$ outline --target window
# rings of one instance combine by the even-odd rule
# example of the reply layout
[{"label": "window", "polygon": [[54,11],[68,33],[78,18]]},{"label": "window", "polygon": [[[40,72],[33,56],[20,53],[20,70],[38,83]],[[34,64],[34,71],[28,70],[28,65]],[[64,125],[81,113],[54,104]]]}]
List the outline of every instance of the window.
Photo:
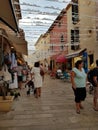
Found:
[{"label": "window", "polygon": [[98,31],[96,31],[96,41],[98,41]]},{"label": "window", "polygon": [[50,49],[51,52],[53,52],[53,44],[51,44]]},{"label": "window", "polygon": [[96,41],[98,41],[98,27],[96,27]]},{"label": "window", "polygon": [[71,30],[71,49],[74,50],[78,50],[79,48],[79,29],[74,29],[76,30]]},{"label": "window", "polygon": [[60,40],[61,38],[61,42],[64,42],[64,36],[62,34]]},{"label": "window", "polygon": [[64,49],[64,44],[63,46],[64,42],[64,37],[65,36],[61,35],[60,40],[61,44],[60,49],[62,52]]},{"label": "window", "polygon": [[64,49],[64,45],[61,45],[60,48],[61,51],[65,50]]},{"label": "window", "polygon": [[59,22],[58,25],[58,27],[61,27],[61,22]]},{"label": "window", "polygon": [[72,18],[73,24],[76,24],[77,23],[79,19],[78,12],[78,0],[73,0],[72,9]]}]

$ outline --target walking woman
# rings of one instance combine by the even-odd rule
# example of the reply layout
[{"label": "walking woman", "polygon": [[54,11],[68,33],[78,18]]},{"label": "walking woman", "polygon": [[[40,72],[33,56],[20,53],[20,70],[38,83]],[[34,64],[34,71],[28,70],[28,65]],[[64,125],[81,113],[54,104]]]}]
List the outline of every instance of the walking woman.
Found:
[{"label": "walking woman", "polygon": [[86,96],[86,74],[83,68],[83,61],[82,60],[78,60],[75,64],[75,66],[72,70],[71,76],[71,80],[72,86],[75,96],[76,110],[77,114],[80,114],[80,109],[83,109],[82,102],[83,101],[85,100]]},{"label": "walking woman", "polygon": [[34,67],[31,71],[31,76],[35,77],[34,78],[34,86],[36,90],[35,97],[37,98],[41,96],[41,92],[42,82],[42,76],[40,74],[40,62],[35,62]]}]

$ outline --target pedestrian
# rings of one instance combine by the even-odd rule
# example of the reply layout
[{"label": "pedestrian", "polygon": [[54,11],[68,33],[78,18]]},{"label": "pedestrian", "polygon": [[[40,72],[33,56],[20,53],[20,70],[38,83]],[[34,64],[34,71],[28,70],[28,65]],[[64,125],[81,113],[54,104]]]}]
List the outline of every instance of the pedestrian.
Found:
[{"label": "pedestrian", "polygon": [[96,60],[96,68],[93,69],[93,77],[94,85],[93,83],[94,89],[94,93],[93,102],[94,110],[97,111],[98,111],[97,103],[98,95],[98,60]]},{"label": "pedestrian", "polygon": [[48,71],[48,63],[46,61],[45,66],[45,72],[47,75]]},{"label": "pedestrian", "polygon": [[21,89],[22,89],[22,85],[23,77],[23,73],[22,75],[23,68],[22,64],[18,62],[17,64],[18,64],[17,68],[16,68],[18,79],[18,88]]},{"label": "pedestrian", "polygon": [[32,91],[33,93],[34,91],[34,84],[33,77],[31,77],[31,71],[29,67],[28,69],[28,73],[27,80],[25,86],[26,90],[27,89],[26,93],[29,97]]},{"label": "pedestrian", "polygon": [[72,70],[71,74],[71,78],[72,88],[74,92],[75,96],[76,110],[77,114],[80,114],[80,109],[81,109],[85,108],[82,106],[82,101],[84,101],[86,97],[86,77],[87,77],[85,72],[83,68],[83,61],[82,60],[78,60],[75,64],[75,66]]},{"label": "pedestrian", "polygon": [[56,72],[56,78],[59,79],[61,79],[59,78],[63,75],[62,72],[61,68],[59,67]]},{"label": "pedestrian", "polygon": [[33,76],[34,80],[34,85],[36,92],[35,97],[37,98],[41,96],[41,92],[42,82],[42,76],[40,74],[40,62],[35,62],[34,65],[33,69],[31,71],[31,76]]}]

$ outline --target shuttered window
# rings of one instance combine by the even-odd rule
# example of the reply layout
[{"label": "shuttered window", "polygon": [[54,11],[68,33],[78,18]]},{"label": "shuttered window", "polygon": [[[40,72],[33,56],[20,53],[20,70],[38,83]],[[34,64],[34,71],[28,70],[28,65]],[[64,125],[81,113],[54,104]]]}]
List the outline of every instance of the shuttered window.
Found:
[{"label": "shuttered window", "polygon": [[74,50],[78,50],[79,48],[79,29],[74,29],[76,30],[71,30],[71,49]]},{"label": "shuttered window", "polygon": [[73,0],[72,9],[72,18],[73,24],[76,24],[78,22],[79,18],[79,14],[77,13],[79,13],[78,8],[78,0]]}]

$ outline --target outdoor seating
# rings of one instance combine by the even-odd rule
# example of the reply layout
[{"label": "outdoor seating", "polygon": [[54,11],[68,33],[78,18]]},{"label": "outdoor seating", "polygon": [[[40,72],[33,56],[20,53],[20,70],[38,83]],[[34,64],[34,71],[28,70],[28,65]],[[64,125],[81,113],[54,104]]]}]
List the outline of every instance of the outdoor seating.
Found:
[{"label": "outdoor seating", "polygon": [[50,74],[50,77],[54,79],[56,78],[56,74],[53,70]]},{"label": "outdoor seating", "polygon": [[64,81],[69,80],[70,80],[70,74],[68,72],[64,72],[62,76],[59,78]]}]

